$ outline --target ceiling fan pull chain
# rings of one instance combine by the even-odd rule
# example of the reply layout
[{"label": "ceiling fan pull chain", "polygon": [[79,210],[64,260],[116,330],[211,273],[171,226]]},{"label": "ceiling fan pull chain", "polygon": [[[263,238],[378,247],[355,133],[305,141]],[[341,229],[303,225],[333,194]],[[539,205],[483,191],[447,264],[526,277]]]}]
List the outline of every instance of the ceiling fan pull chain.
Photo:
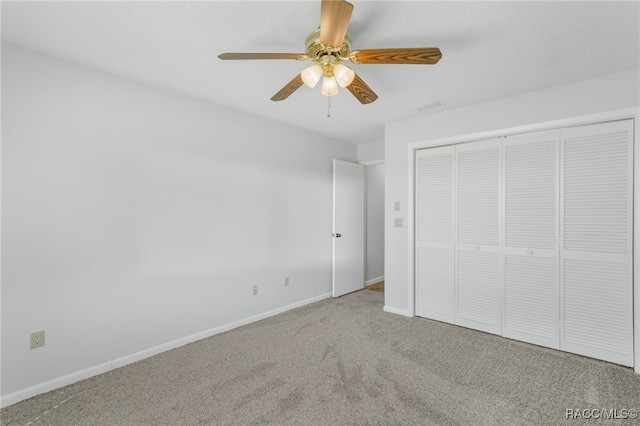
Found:
[{"label": "ceiling fan pull chain", "polygon": [[327,118],[329,118],[331,117],[330,113],[331,105],[331,96],[329,96],[331,95],[327,96],[328,100],[328,107],[327,114]]}]

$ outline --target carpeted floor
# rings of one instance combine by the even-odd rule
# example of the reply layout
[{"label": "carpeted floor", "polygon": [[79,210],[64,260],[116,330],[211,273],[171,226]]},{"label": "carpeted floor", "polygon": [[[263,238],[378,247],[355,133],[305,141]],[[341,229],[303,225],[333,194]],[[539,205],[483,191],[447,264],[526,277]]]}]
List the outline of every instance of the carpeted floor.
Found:
[{"label": "carpeted floor", "polygon": [[7,407],[0,412],[2,425],[384,425],[583,424],[638,424],[638,420],[566,420],[566,409],[616,409],[615,416],[622,417],[627,409],[640,409],[640,377],[630,369],[595,360],[543,348],[425,319],[404,317],[383,312],[383,294],[371,291],[361,291],[336,299],[328,299],[176,349],[119,369]]}]

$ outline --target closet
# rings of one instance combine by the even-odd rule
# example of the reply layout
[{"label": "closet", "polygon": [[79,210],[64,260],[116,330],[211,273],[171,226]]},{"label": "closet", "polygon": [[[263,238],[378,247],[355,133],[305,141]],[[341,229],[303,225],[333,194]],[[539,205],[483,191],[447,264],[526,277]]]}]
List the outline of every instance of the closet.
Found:
[{"label": "closet", "polygon": [[633,120],[621,120],[532,134],[520,135],[418,150],[415,159],[415,291],[416,315],[536,344],[633,367],[632,235],[633,167]]}]

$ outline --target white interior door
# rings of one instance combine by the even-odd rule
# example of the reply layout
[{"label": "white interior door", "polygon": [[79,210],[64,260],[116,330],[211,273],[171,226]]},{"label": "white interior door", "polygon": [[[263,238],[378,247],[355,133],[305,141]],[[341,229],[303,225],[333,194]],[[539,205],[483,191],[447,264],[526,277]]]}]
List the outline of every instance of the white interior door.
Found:
[{"label": "white interior door", "polygon": [[364,200],[365,191],[364,180],[364,165],[333,159],[333,269],[332,288],[333,298],[362,289],[364,285],[364,213],[365,209]]},{"label": "white interior door", "polygon": [[455,324],[495,334],[501,334],[501,312],[502,298],[500,246],[501,190],[501,145],[498,139],[464,144],[456,147],[457,158],[456,183],[456,231]]},{"label": "white interior door", "polygon": [[503,336],[557,349],[559,348],[559,320],[558,203],[558,181],[559,131],[506,138],[504,145],[504,289]]},{"label": "white interior door", "polygon": [[416,266],[416,314],[431,319],[454,323],[454,168],[455,146],[442,147],[420,150],[416,155]]},{"label": "white interior door", "polygon": [[561,260],[560,264],[562,321],[561,349],[629,366],[633,366],[633,255],[632,246],[633,124],[631,120],[572,128],[562,131],[561,240]]}]

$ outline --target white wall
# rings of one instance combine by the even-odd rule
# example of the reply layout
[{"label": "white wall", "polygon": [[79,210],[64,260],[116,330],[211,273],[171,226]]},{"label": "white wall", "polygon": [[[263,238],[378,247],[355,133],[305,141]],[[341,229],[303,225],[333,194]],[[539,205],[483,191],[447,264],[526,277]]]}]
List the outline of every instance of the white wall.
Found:
[{"label": "white wall", "polygon": [[380,163],[384,162],[385,146],[384,141],[377,142],[373,142],[364,144],[360,144],[357,146],[358,154],[358,159],[359,163],[364,164],[369,164]]},{"label": "white wall", "polygon": [[[412,195],[408,192],[411,186],[413,149],[418,145],[427,146],[431,144],[448,143],[503,135],[511,132],[520,133],[526,130],[540,130],[562,120],[629,108],[636,108],[639,104],[639,70],[636,69],[554,88],[507,98],[472,106],[387,124],[385,146],[386,183],[385,228],[385,310],[409,316],[413,315],[412,238]],[[392,226],[394,217],[404,217],[406,226],[400,228]],[[400,201],[401,212],[393,212],[393,201]]]},{"label": "white wall", "polygon": [[384,178],[385,174],[384,169],[384,164],[378,164],[365,166],[366,192],[366,258],[365,281],[367,285],[373,284],[379,282],[384,279]]},{"label": "white wall", "polygon": [[[331,289],[332,158],[357,161],[356,146],[227,109],[3,43],[2,50],[2,386],[3,405],[215,332],[286,308],[329,296]],[[46,347],[29,350],[29,333],[45,329]],[[259,296],[252,296],[252,285],[259,285]],[[284,288],[283,277],[290,276],[290,285]]]}]

